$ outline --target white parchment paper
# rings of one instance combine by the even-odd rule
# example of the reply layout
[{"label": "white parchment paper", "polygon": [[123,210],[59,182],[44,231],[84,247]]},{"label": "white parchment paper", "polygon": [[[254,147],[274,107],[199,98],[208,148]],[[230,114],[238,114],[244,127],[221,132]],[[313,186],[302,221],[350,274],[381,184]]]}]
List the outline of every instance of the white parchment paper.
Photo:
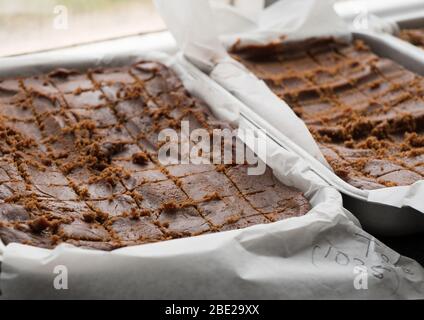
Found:
[{"label": "white parchment paper", "polygon": [[[250,299],[355,298],[359,299],[380,298],[388,299],[401,298],[424,298],[424,270],[414,261],[401,256],[362,230],[357,220],[343,208],[340,193],[320,179],[299,156],[285,150],[269,139],[267,143],[266,159],[277,177],[286,184],[294,186],[305,192],[313,207],[307,215],[265,225],[259,225],[239,230],[124,248],[108,252],[82,249],[65,244],[50,250],[19,244],[13,244],[3,247],[0,279],[1,299],[18,298],[41,299],[123,298],[180,299],[227,298]],[[192,94],[203,97],[216,114],[245,128],[251,126],[251,122],[240,115],[250,113],[246,107],[202,73],[180,58],[180,62],[162,54],[143,54],[142,58],[160,61],[174,69]],[[46,65],[31,70],[45,70]],[[78,58],[71,63],[78,65]],[[57,61],[62,66],[69,64]]]},{"label": "white parchment paper", "polygon": [[[348,184],[334,174],[325,160],[316,143],[301,119],[296,116],[283,100],[277,97],[266,85],[243,66],[224,53],[223,47],[230,47],[237,42],[239,46],[272,43],[278,41],[291,41],[320,36],[333,36],[348,42],[351,38],[351,33],[348,25],[333,11],[333,0],[281,0],[267,8],[255,18],[245,16],[232,7],[222,5],[211,8],[208,0],[185,0],[179,1],[155,0],[157,5],[174,37],[187,58],[251,109],[260,115],[281,133],[281,143],[287,148],[297,153],[308,162],[312,169],[337,189],[355,198],[400,208],[408,206],[424,213],[424,189],[422,180],[410,186],[386,188],[368,191],[356,188]],[[207,21],[197,25],[193,17],[207,17]],[[192,50],[192,48],[204,48],[207,45],[207,50]],[[215,17],[214,21],[210,22],[211,17]]]},{"label": "white parchment paper", "polygon": [[[329,167],[309,131],[304,124],[284,102],[273,94],[263,82],[259,80],[240,64],[230,58],[217,37],[214,21],[214,16],[207,0],[185,0],[177,1],[158,0],[156,3],[170,30],[176,39],[178,44],[187,58],[203,71],[210,73],[211,77],[227,89],[244,103],[255,110],[259,114],[267,113],[268,120],[291,140],[302,147],[319,161]],[[224,15],[226,19],[218,24],[226,27],[227,31],[231,28],[237,28],[234,18],[238,13],[229,7],[218,6],[218,14]],[[247,21],[247,17],[243,19],[242,15],[238,21]],[[253,21],[251,26],[246,29],[253,29]]]}]

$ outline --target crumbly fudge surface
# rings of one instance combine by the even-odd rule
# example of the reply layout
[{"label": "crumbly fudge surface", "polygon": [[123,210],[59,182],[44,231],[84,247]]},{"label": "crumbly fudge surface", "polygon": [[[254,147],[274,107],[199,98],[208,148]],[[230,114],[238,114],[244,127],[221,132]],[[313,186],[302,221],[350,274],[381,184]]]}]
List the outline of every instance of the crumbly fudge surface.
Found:
[{"label": "crumbly fudge surface", "polygon": [[417,28],[413,29],[404,29],[400,30],[400,32],[398,36],[402,39],[416,46],[420,47],[424,50],[424,28]]},{"label": "crumbly fudge surface", "polygon": [[108,250],[125,246],[240,228],[305,214],[311,206],[299,191],[285,186],[277,181],[268,167],[262,176],[248,176],[246,165],[163,165],[158,161],[157,152],[160,145],[157,134],[164,128],[180,129],[181,120],[188,120],[191,128],[228,128],[228,124],[216,120],[202,102],[190,96],[174,73],[159,63],[148,61],[142,61],[132,66],[80,72],[62,69],[41,76],[0,81],[0,237],[4,243],[16,242],[50,248],[64,241],[82,247]]},{"label": "crumbly fudge surface", "polygon": [[274,92],[288,103],[299,117],[303,119],[318,143],[321,150],[337,175],[353,186],[363,189],[376,189],[388,186],[398,186],[409,185],[424,178],[424,138],[423,134],[424,122],[424,78],[409,71],[392,61],[377,56],[362,42],[358,40],[350,44],[340,43],[332,39],[310,39],[292,46],[256,47],[235,50],[234,57],[267,83]]}]

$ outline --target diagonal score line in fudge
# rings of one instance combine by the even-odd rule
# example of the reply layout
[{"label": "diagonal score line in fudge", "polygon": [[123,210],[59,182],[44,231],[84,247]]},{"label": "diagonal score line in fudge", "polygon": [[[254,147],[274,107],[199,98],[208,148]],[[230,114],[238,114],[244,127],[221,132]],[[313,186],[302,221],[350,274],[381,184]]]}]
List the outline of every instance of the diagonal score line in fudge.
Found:
[{"label": "diagonal score line in fudge", "polygon": [[424,178],[424,99],[424,78],[409,71],[392,61],[377,56],[362,42],[357,40],[350,44],[343,43],[331,38],[316,38],[294,43],[265,46],[255,46],[240,48],[232,47],[232,56],[243,64],[259,78],[265,81],[273,92],[288,103],[295,112],[305,123],[318,143],[321,150],[337,175],[352,185],[361,189],[376,189],[388,186],[398,186],[409,185]]},{"label": "diagonal score line in fudge", "polygon": [[423,49],[424,49],[424,28],[413,28],[409,29],[403,29],[399,31],[398,37],[414,45]]},{"label": "diagonal score line in fudge", "polygon": [[15,242],[49,248],[63,242],[83,247],[105,250],[126,246],[247,227],[255,224],[266,223],[305,214],[310,210],[310,203],[298,190],[285,186],[275,179],[269,167],[259,176],[247,175],[248,164],[179,164],[163,165],[158,159],[158,150],[161,146],[158,136],[162,129],[171,128],[179,132],[182,121],[188,121],[191,128],[201,128],[211,131],[218,128],[231,128],[227,123],[217,120],[203,102],[189,95],[173,71],[158,63],[150,61],[142,61],[133,65],[116,68],[89,70],[85,72],[58,69],[48,74],[19,79],[7,79],[0,82],[0,237],[5,244]]}]

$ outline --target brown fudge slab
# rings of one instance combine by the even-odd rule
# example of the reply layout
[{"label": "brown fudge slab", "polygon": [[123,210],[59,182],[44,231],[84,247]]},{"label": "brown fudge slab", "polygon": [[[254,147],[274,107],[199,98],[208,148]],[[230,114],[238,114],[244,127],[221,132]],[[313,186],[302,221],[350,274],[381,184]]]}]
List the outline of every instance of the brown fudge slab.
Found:
[{"label": "brown fudge slab", "polygon": [[407,28],[400,30],[400,32],[398,35],[400,38],[416,46],[420,47],[424,50],[424,28],[410,28],[406,29]]},{"label": "brown fudge slab", "polygon": [[157,157],[158,143],[158,129],[171,127],[183,119],[190,121],[190,127],[210,129],[230,126],[214,118],[202,102],[190,96],[174,73],[159,63],[143,61],[131,66],[82,72],[64,69],[58,69],[48,74],[29,78],[0,81],[0,237],[4,243],[16,242],[49,248],[63,242],[86,248],[109,250],[121,247],[246,227],[260,223],[266,223],[307,213],[311,206],[299,191],[283,185],[274,178],[269,167],[263,176],[248,176],[246,165],[186,164],[162,165]]},{"label": "brown fudge slab", "polygon": [[393,61],[376,56],[363,42],[357,40],[350,44],[339,42],[330,38],[320,38],[292,44],[262,47],[233,48],[233,56],[260,78],[264,80],[275,93],[287,102],[295,112],[306,124],[318,143],[319,147],[337,175],[354,186],[363,189],[375,189],[387,186],[397,186],[408,185],[423,179],[424,127],[424,78],[407,70]]}]

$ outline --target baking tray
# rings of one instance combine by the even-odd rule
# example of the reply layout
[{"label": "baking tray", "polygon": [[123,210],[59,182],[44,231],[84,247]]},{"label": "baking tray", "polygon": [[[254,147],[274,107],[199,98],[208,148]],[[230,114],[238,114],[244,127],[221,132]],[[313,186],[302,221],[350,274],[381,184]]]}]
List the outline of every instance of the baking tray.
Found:
[{"label": "baking tray", "polygon": [[[398,223],[399,230],[414,231],[418,233],[424,233],[422,218],[423,214],[414,209],[409,207],[405,207],[398,209],[376,203],[361,201],[356,197],[343,193],[344,205],[354,213],[370,232],[375,231],[378,235],[381,230],[375,230],[374,226],[377,222],[384,232],[393,225]],[[364,40],[371,48],[376,53],[380,56],[391,59],[419,75],[424,76],[424,53],[422,49],[411,44],[399,38],[395,35],[377,32],[371,30],[357,31],[353,31],[353,38]],[[353,1],[337,4],[348,10],[338,12],[346,19],[352,21],[360,11],[378,15],[377,16],[391,23],[395,22],[400,29],[405,28],[409,28],[424,27],[424,3],[409,0],[402,3],[392,3],[389,9],[382,0],[380,3],[367,3],[363,1],[359,6]],[[382,235],[387,236],[397,235],[397,232],[389,233],[383,232]],[[353,8],[360,9],[356,12],[351,11]],[[367,211],[374,214],[363,214]],[[389,215],[385,214],[390,211]]]},{"label": "baking tray", "polygon": [[[405,207],[399,208],[366,201],[362,199],[342,192],[344,200],[344,206],[353,212],[361,222],[365,229],[372,233],[387,236],[401,235],[413,233],[420,233],[424,232],[424,213],[418,211],[410,207]],[[408,69],[415,72],[420,75],[424,76],[424,54],[419,55],[416,51],[412,51],[409,45],[392,36],[357,31],[352,33],[355,39],[360,39],[367,43],[375,53],[382,57],[388,58],[402,65]]]},{"label": "baking tray", "polygon": [[[320,162],[301,147],[285,136],[280,134],[280,141],[285,148],[298,154],[307,161],[311,168],[316,173],[342,193],[344,201],[344,206],[354,214],[360,221],[364,229],[374,235],[379,236],[400,236],[420,233],[424,232],[424,213],[409,206],[397,207],[389,204],[390,202],[386,201],[382,202],[370,201],[368,191],[357,188],[345,182]],[[411,50],[411,46],[391,35],[383,34],[379,34],[369,31],[352,31],[353,39],[363,40],[371,48],[373,52],[382,57],[388,58],[419,74],[424,76],[424,56],[421,51],[417,49]],[[242,99],[243,92],[237,92],[239,98]],[[226,83],[218,81],[226,88]]]}]

